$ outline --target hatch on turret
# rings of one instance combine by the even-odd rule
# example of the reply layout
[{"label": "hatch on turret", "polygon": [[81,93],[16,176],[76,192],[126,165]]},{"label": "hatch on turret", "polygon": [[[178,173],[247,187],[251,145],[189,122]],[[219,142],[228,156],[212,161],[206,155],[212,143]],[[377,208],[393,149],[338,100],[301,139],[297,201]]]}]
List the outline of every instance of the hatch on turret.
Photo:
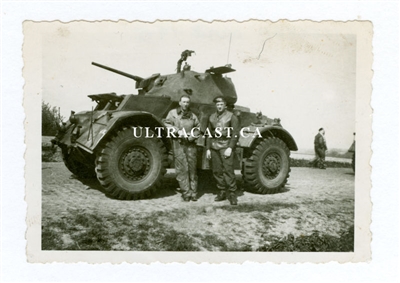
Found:
[{"label": "hatch on turret", "polygon": [[206,70],[205,72],[208,73],[219,75],[236,71],[235,69],[231,68],[231,66],[229,63],[228,65],[217,67],[216,68],[212,67]]}]

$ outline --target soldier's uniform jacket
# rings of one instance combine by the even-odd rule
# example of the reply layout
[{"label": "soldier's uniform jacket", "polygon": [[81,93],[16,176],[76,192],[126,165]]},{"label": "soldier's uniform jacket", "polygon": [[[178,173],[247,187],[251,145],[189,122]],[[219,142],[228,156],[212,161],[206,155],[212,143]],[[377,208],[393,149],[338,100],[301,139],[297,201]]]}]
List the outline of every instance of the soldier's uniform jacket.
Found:
[{"label": "soldier's uniform jacket", "polygon": [[319,149],[326,150],[327,150],[327,147],[325,139],[323,135],[319,133],[315,136],[314,143],[314,147]]},{"label": "soldier's uniform jacket", "polygon": [[[237,117],[231,112],[226,110],[219,115],[217,111],[211,115],[209,119],[208,127],[213,137],[207,139],[207,149],[213,149],[218,150],[230,147],[230,148],[234,149],[239,138],[239,121]],[[222,134],[220,138],[215,138],[215,131],[217,127]],[[231,127],[230,132],[230,137],[228,137],[228,132],[227,127]]]},{"label": "soldier's uniform jacket", "polygon": [[[175,136],[179,130],[185,129],[190,141],[193,141],[200,132],[200,125],[199,121],[197,117],[191,110],[183,111],[181,107],[171,110],[164,121],[165,126],[168,128],[173,128]],[[191,136],[191,132],[194,127],[193,136]]]}]

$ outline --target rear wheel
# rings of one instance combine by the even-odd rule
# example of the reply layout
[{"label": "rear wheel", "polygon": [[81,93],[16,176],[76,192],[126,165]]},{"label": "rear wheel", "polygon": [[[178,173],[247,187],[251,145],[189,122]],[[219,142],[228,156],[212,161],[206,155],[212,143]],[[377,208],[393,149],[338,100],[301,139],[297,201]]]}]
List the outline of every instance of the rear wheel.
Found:
[{"label": "rear wheel", "polygon": [[121,130],[109,141],[105,145],[99,154],[96,160],[96,170],[97,176],[101,184],[112,197],[129,200],[149,197],[160,185],[164,174],[166,173],[167,161],[167,153],[164,145],[161,140],[156,138],[134,137],[132,129],[126,128]]},{"label": "rear wheel", "polygon": [[273,137],[271,138],[267,138],[258,143],[253,151],[251,156],[244,161],[243,174],[243,178],[247,188],[254,192],[262,194],[271,194],[279,192],[286,183],[289,176],[290,168],[290,151],[284,142],[278,138]]}]

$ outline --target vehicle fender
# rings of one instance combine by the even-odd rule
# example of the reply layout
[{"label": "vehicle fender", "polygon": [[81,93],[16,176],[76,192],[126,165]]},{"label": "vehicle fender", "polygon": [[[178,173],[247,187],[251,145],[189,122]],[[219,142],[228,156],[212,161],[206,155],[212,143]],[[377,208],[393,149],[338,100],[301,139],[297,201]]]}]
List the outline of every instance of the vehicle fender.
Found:
[{"label": "vehicle fender", "polygon": [[[94,121],[91,131],[88,127],[83,135],[81,135],[77,141],[77,145],[84,150],[92,154],[96,151],[103,140],[112,135],[115,130],[119,127],[125,124],[128,125],[135,125],[145,127],[164,127],[164,125],[160,119],[154,115],[148,112],[142,111],[120,111],[116,112],[112,112],[106,113],[103,118],[98,121]],[[170,142],[168,139],[162,138],[165,145],[170,149]],[[132,136],[133,134],[133,128],[132,130]],[[109,118],[106,116],[109,115]]]},{"label": "vehicle fender", "polygon": [[259,132],[263,138],[270,137],[276,137],[282,139],[291,151],[297,151],[298,149],[297,145],[294,139],[290,133],[281,127],[277,126],[250,126],[242,129],[239,136],[238,145],[240,147],[247,148],[251,148],[258,137],[260,139]]}]

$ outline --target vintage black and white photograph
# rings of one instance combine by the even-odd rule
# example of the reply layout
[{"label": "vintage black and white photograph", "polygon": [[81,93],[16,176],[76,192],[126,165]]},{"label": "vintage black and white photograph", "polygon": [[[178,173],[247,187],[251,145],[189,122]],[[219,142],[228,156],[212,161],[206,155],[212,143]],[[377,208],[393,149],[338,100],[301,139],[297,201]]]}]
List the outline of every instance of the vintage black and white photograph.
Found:
[{"label": "vintage black and white photograph", "polygon": [[[292,22],[283,20],[275,22],[250,20],[245,22],[160,21],[152,22],[24,22],[24,72],[39,80],[25,80],[36,92],[25,92],[25,108],[34,103],[42,109],[27,117],[35,121],[34,143],[37,147],[31,157],[38,162],[37,176],[41,176],[32,199],[38,206],[36,217],[41,224],[28,232],[28,251],[42,252],[43,257],[32,255],[33,261],[45,261],[55,251],[84,252],[88,251],[171,252],[208,252],[237,252],[243,255],[256,253],[266,257],[288,251],[292,255],[328,253],[322,260],[332,260],[329,254],[353,258],[357,250],[366,258],[370,257],[369,208],[370,107],[371,25],[367,22]],[[365,218],[356,218],[356,208]]]}]

